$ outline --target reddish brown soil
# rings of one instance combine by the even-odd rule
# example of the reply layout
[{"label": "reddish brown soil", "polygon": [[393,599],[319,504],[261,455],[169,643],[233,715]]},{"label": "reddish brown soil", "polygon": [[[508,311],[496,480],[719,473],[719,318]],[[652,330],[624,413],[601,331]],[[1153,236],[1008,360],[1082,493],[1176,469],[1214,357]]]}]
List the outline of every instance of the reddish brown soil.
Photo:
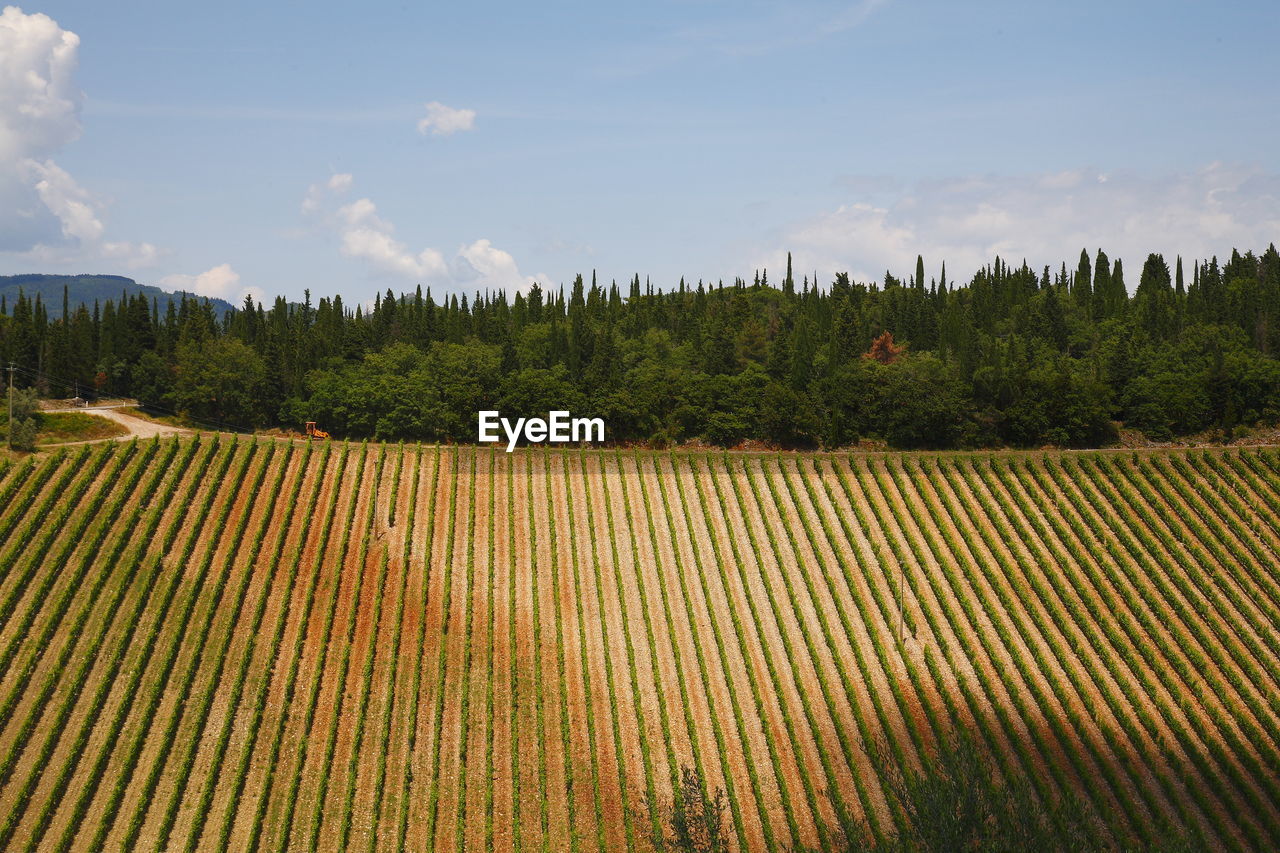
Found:
[{"label": "reddish brown soil", "polygon": [[[694,696],[705,701],[694,703],[695,725],[706,744],[703,748],[704,763],[713,770],[712,783],[734,792],[743,813],[743,833],[748,846],[759,847],[765,842],[759,802],[748,769],[753,760],[759,766],[767,766],[767,751],[758,725],[739,732],[732,694],[728,682],[731,671],[719,654],[707,598],[703,592],[704,559],[710,559],[712,551],[696,496],[696,484],[686,466],[673,467],[670,458],[654,457],[646,474],[650,490],[660,494],[664,488],[671,515],[663,514],[660,501],[654,507],[658,530],[668,523],[679,551],[683,578],[669,578],[670,596],[676,610],[673,619],[700,642],[706,673],[698,669],[692,676]],[[714,734],[713,722],[720,727],[726,753],[721,755]],[[759,760],[749,755],[752,749],[759,750]],[[686,501],[682,501],[678,485],[684,489]],[[692,496],[692,507],[686,500]]]},{"label": "reddish brown soil", "polygon": [[493,717],[490,724],[493,757],[492,808],[491,829],[495,849],[505,851],[513,848],[513,817],[515,808],[511,769],[513,758],[511,749],[514,705],[511,678],[513,648],[510,642],[510,621],[512,617],[513,602],[510,595],[512,552],[512,542],[509,534],[511,457],[506,454],[497,454],[493,471],[495,514],[491,519],[493,578],[493,619],[491,627],[492,661]]},{"label": "reddish brown soil", "polygon": [[597,566],[591,557],[601,549],[593,523],[593,513],[586,490],[587,473],[581,456],[565,455],[567,499],[573,503],[573,521],[578,561],[578,607],[586,642],[587,669],[584,687],[590,685],[596,742],[587,746],[594,751],[598,775],[595,782],[601,800],[602,830],[608,849],[621,849],[625,844],[625,804],[619,780],[619,765],[613,728],[616,703],[612,701],[612,685],[608,683],[605,657],[608,652],[604,640],[605,617],[601,610]]},{"label": "reddish brown soil", "polygon": [[425,623],[422,647],[418,657],[416,713],[410,724],[415,728],[414,749],[410,759],[408,779],[398,781],[404,787],[407,800],[407,821],[403,843],[411,849],[425,849],[427,845],[424,839],[428,790],[434,775],[434,757],[437,744],[433,725],[437,690],[435,682],[444,629],[444,582],[451,564],[446,547],[450,540],[451,508],[456,478],[460,476],[459,459],[453,450],[441,448],[436,491],[430,505],[419,510],[422,525],[431,527],[431,541],[424,544],[424,553],[430,553],[426,568],[426,604],[423,616]]},{"label": "reddish brown soil", "polygon": [[[1279,835],[1280,691],[1267,679],[1279,664],[1269,618],[1280,606],[1280,585],[1251,563],[1280,555],[1280,507],[1257,475],[1173,462],[1166,450],[1111,456],[1155,494],[1148,523],[1109,482],[1083,479],[1069,455],[1018,455],[1010,477],[971,457],[646,454],[411,448],[383,447],[355,447],[341,476],[335,448],[328,466],[283,461],[284,442],[260,446],[245,485],[274,450],[262,490],[188,474],[147,542],[129,501],[107,537],[157,558],[163,533],[176,530],[172,553],[196,543],[186,562],[165,558],[152,596],[141,598],[149,575],[111,576],[99,600],[72,594],[70,614],[87,616],[78,636],[59,628],[45,650],[13,629],[31,611],[38,631],[67,583],[59,579],[44,600],[24,592],[0,638],[19,653],[0,679],[0,700],[30,662],[33,682],[0,732],[0,756],[32,713],[38,729],[0,792],[0,814],[36,779],[13,841],[20,846],[46,810],[51,820],[41,850],[60,838],[99,754],[105,771],[72,847],[87,847],[100,830],[113,850],[136,819],[139,847],[153,848],[168,804],[178,805],[168,846],[212,850],[227,827],[230,847],[245,847],[262,806],[264,849],[346,846],[350,849],[532,850],[649,848],[650,803],[669,812],[673,768],[701,766],[708,787],[733,793],[724,830],[748,849],[817,844],[819,825],[836,819],[828,774],[853,818],[870,808],[885,832],[899,819],[866,749],[868,739],[893,744],[912,768],[929,763],[922,751],[954,728],[975,730],[1007,774],[1029,768],[1049,791],[1064,784],[1141,826],[1189,819],[1213,847],[1242,848]],[[54,727],[84,656],[123,643],[137,611],[137,635],[95,721],[81,711],[110,670],[99,659],[65,728]],[[187,605],[199,565],[211,567],[183,637],[149,603],[176,583],[175,611]],[[212,542],[190,512],[210,493],[228,531]],[[99,826],[135,744],[142,749],[111,826]],[[154,715],[139,703],[110,731],[137,675],[141,699],[160,689]],[[176,747],[156,769],[161,735],[177,722]],[[905,639],[898,639],[898,580],[905,575]],[[243,661],[248,665],[240,703],[232,705],[231,685]],[[143,668],[142,640],[159,632],[155,655]],[[166,682],[156,670],[171,647],[178,653]],[[70,669],[51,670],[60,650],[75,649]],[[45,678],[55,687],[46,707],[33,706]],[[177,778],[187,748],[195,749],[189,781]],[[202,650],[229,643],[220,669]],[[214,700],[206,723],[193,727],[204,697]],[[0,553],[18,555],[20,522]],[[68,549],[71,569],[86,557],[82,541]],[[251,724],[257,695],[266,697],[255,738]],[[246,603],[235,625],[230,618],[242,584]],[[160,783],[148,801],[142,787],[155,769]],[[258,536],[263,546],[253,566],[244,556]],[[1200,497],[1184,507],[1175,483]],[[228,734],[217,778],[208,771]],[[329,511],[334,519],[323,554],[319,548]],[[200,659],[189,694],[177,693]],[[60,569],[41,563],[34,582]],[[1122,819],[1112,840],[1129,843]],[[1040,466],[1047,488],[1025,473]],[[0,599],[17,581],[0,578]],[[64,766],[70,783],[54,791]]]},{"label": "reddish brown soil", "polygon": [[[49,838],[60,838],[67,825],[71,804],[79,799],[89,781],[90,762],[98,759],[108,736],[107,721],[115,719],[125,697],[128,683],[126,676],[118,676],[102,712],[89,739],[85,754],[92,758],[80,762],[49,830]],[[190,509],[191,504],[201,502],[210,484],[197,478],[197,472],[213,448],[207,442],[193,458],[170,507],[161,517],[158,531],[166,531],[180,522],[181,516]],[[164,642],[164,627],[157,607],[155,612],[149,607],[138,629],[137,637],[153,635],[160,632],[153,658],[167,648]],[[182,572],[174,570],[161,561],[155,595],[161,599],[174,584],[179,584],[179,598],[185,579]],[[134,703],[118,734],[118,742],[127,742],[134,736],[142,702],[141,697],[134,697]],[[122,673],[136,673],[141,661],[141,643],[135,642],[126,657],[122,669]],[[197,531],[193,524],[176,531],[172,552],[180,553]],[[116,779],[123,773],[123,759],[108,763],[100,779]],[[156,537],[149,545],[147,560],[159,558],[160,537]],[[95,813],[96,803],[104,801],[104,786],[99,784],[88,813]],[[81,830],[81,841],[73,843],[73,847],[84,847],[89,842]],[[139,687],[145,686],[147,682],[139,680]]]},{"label": "reddish brown soil", "polygon": [[[300,775],[291,825],[272,828],[291,839],[291,845],[309,844],[313,821],[320,820],[318,798],[322,778],[330,775],[331,769],[324,756],[332,721],[343,701],[342,687],[338,682],[346,641],[360,605],[376,581],[376,564],[371,568],[367,559],[362,566],[357,559],[369,524],[367,508],[361,504],[357,509],[344,551],[337,603],[332,624],[326,637],[317,633],[315,654],[323,656],[325,666],[319,674],[320,686],[309,730],[303,733],[300,718],[295,751],[301,764],[283,775],[289,790],[294,776]],[[372,494],[375,480],[377,450],[369,447],[366,452],[360,490],[363,495]],[[359,587],[360,599],[355,599]]]},{"label": "reddish brown soil", "polygon": [[[624,759],[625,789],[620,809],[630,808],[633,812],[633,823],[644,831],[647,811],[643,808],[647,787],[644,760],[640,746],[640,729],[652,725],[644,718],[640,697],[632,689],[627,667],[626,634],[632,627],[623,621],[620,606],[621,594],[615,578],[625,545],[629,555],[629,539],[624,542],[622,536],[610,536],[607,511],[613,507],[607,495],[606,473],[599,457],[593,454],[584,459],[585,489],[597,561],[593,579],[602,593],[604,608],[601,619],[603,653],[611,657],[613,676],[611,687],[614,700],[611,711],[616,715]],[[618,560],[613,559],[615,547],[618,551]]]},{"label": "reddish brown soil", "polygon": [[[361,459],[357,450],[349,453],[341,479],[336,479],[340,466],[337,451],[325,476],[325,493],[319,504],[332,513],[332,528],[323,554],[317,553],[325,511],[321,509],[305,544],[299,569],[300,583],[319,564],[308,621],[302,625],[301,612],[291,613],[281,645],[281,654],[287,657],[275,665],[258,743],[250,763],[249,774],[230,838],[233,845],[242,847],[247,844],[261,797],[267,797],[269,811],[272,793],[291,784],[300,754],[299,734],[319,672],[319,659],[323,645],[321,634],[342,585],[344,573],[325,570],[327,566],[341,565],[343,540],[341,535],[360,484],[356,474]],[[302,633],[290,708],[284,706],[284,680],[295,663],[291,654],[298,643],[298,631]],[[263,739],[275,737],[278,730],[280,742],[274,768],[267,765],[270,745]],[[305,601],[300,597],[293,601],[293,608],[305,607]],[[267,789],[267,775],[271,774],[271,788]]]},{"label": "reddish brown soil", "polygon": [[[785,843],[810,845],[816,843],[817,829],[813,814],[816,804],[808,804],[802,777],[803,767],[821,767],[811,742],[802,745],[798,756],[792,744],[782,715],[789,714],[798,725],[803,723],[803,713],[795,703],[793,686],[791,707],[784,706],[786,695],[779,696],[779,686],[773,683],[766,660],[766,654],[773,654],[779,673],[790,673],[786,661],[777,662],[785,650],[776,630],[769,631],[768,607],[761,584],[760,567],[743,526],[742,509],[737,500],[730,477],[738,477],[740,489],[748,487],[740,468],[731,473],[708,461],[700,466],[699,485],[711,514],[712,532],[718,542],[721,559],[730,562],[725,571],[729,587],[724,590],[731,612],[736,612],[749,637],[743,638],[751,674],[764,704],[762,725],[768,726],[777,752],[783,778],[777,781],[786,788],[802,836],[792,840],[785,823],[775,825],[776,836]],[[764,634],[760,634],[747,599],[748,594],[756,600],[756,608],[765,622]],[[720,513],[721,499],[727,510],[727,517]],[[735,549],[741,564],[733,565]]]},{"label": "reddish brown soil", "polygon": [[[82,755],[93,756],[90,760],[77,762],[69,749],[56,749],[44,784],[49,785],[68,763],[77,770],[67,787],[46,835],[52,839],[60,838],[69,821],[72,804],[79,799],[89,781],[90,761],[95,761],[105,746],[110,721],[114,721],[127,697],[128,674],[135,672],[142,662],[142,643],[137,640],[160,629],[158,602],[173,584],[180,581],[178,573],[166,571],[162,566],[156,573],[153,589],[140,619],[135,620],[133,614],[138,613],[139,599],[131,595],[114,614],[111,631],[102,641],[102,648],[110,650],[124,642],[124,631],[137,624],[134,641],[126,651],[124,660],[88,739]],[[173,521],[174,507],[185,507],[200,484],[195,478],[195,468],[208,454],[201,448],[196,454],[178,486],[170,505],[160,517],[157,531],[164,531]],[[141,555],[144,565],[154,565],[159,562],[161,539],[157,536],[146,542],[134,541],[130,547],[145,546]],[[102,654],[96,668],[87,678],[88,689],[96,689],[105,677],[110,655]],[[175,542],[175,549],[181,549],[186,537],[181,535]],[[195,530],[187,530],[186,536],[194,535]]]},{"label": "reddish brown soil", "polygon": [[[243,741],[248,728],[247,718],[237,728],[236,719],[249,711],[243,707],[247,697],[252,696],[256,673],[262,673],[272,664],[268,657],[272,650],[274,626],[280,610],[287,607],[293,593],[288,584],[292,558],[300,547],[306,512],[313,490],[318,488],[320,454],[314,452],[304,468],[299,460],[293,462],[279,493],[285,506],[277,505],[246,592],[237,624],[230,627],[231,639],[215,691],[211,710],[200,733],[201,743],[195,757],[196,766],[213,766],[218,750],[222,752],[221,767],[232,768],[239,766],[232,747],[247,748]],[[170,840],[180,844],[197,832],[198,816],[196,805],[202,801],[207,785],[215,788],[211,813],[205,824],[220,822],[216,787],[227,779],[220,774],[220,778],[194,780],[203,784],[188,783]],[[247,656],[249,661],[238,704],[232,705],[232,685]],[[295,503],[289,501],[300,478],[302,484]],[[219,743],[225,728],[228,732],[227,744]]]},{"label": "reddish brown soil", "polygon": [[[234,550],[227,551],[211,565],[210,571],[227,576],[222,596],[215,609],[208,633],[183,642],[191,647],[193,656],[206,645],[211,652],[202,656],[189,695],[203,699],[223,681],[219,672],[214,672],[214,648],[229,636],[235,648],[236,628],[231,623],[235,597],[243,591],[245,601],[251,603],[262,588],[267,572],[260,563],[250,567],[245,556],[252,541],[261,535],[265,551],[282,521],[280,512],[268,514],[269,501],[263,498],[274,490],[285,494],[295,477],[301,476],[302,470],[284,465],[284,449],[280,448],[271,457],[262,493],[249,496],[249,521],[245,536]],[[197,761],[201,753],[212,747],[208,725],[203,732],[193,731],[198,703],[183,696],[175,712],[179,720],[175,741],[148,809],[138,843],[157,844],[160,825],[171,802],[175,802],[181,782],[177,766],[181,756],[195,742]],[[215,692],[210,721],[226,711],[229,695]],[[191,798],[184,798],[187,802],[179,804],[179,822],[172,837],[181,838],[183,804],[190,806]],[[203,622],[195,617],[188,629],[189,635]],[[249,473],[242,484],[244,491],[251,487],[253,477]],[[244,620],[252,610],[251,604],[240,611]],[[228,649],[227,660],[234,660],[232,649]],[[198,778],[196,787],[210,780]],[[257,452],[265,454],[271,449],[264,447]],[[238,648],[243,649],[244,636]],[[167,719],[159,728],[168,726]],[[224,662],[223,671],[230,666]]]}]

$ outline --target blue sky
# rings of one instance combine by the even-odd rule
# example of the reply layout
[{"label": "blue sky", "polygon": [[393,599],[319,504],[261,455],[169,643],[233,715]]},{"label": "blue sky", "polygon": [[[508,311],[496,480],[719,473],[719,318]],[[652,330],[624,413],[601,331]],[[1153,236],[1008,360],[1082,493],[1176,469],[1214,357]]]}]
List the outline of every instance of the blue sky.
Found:
[{"label": "blue sky", "polygon": [[0,272],[112,272],[230,298],[343,294],[349,301],[424,284],[438,293],[562,283],[596,268],[603,280],[650,276],[656,284],[751,275],[760,266],[777,270],[790,249],[799,272],[815,270],[823,283],[844,269],[863,279],[911,272],[918,251],[933,274],[946,259],[950,278],[965,277],[996,253],[1037,266],[1073,259],[1084,245],[1138,265],[1149,250],[1193,257],[1264,245],[1280,237],[1280,6],[1262,2],[995,3],[883,2],[739,3],[687,0],[613,9],[604,4],[210,4],[53,2],[7,9],[0,23]]}]

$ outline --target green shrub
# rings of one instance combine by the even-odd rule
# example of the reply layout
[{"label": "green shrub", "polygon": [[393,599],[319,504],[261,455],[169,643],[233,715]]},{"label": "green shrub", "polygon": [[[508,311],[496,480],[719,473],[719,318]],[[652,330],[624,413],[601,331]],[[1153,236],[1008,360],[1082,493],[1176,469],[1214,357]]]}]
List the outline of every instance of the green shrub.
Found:
[{"label": "green shrub", "polygon": [[731,850],[730,837],[725,828],[726,795],[721,788],[711,794],[707,792],[703,778],[698,772],[687,766],[683,766],[679,795],[674,797],[669,805],[650,803],[650,808],[659,811],[664,817],[664,831],[653,833],[651,840],[655,849],[661,851],[687,851],[699,853],[718,853]]}]

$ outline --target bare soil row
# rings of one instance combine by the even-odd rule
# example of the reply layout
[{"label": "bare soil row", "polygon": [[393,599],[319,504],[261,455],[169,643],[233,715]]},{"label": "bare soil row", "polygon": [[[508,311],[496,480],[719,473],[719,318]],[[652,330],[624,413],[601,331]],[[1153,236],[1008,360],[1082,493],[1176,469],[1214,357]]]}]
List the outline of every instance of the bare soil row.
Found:
[{"label": "bare soil row", "polygon": [[818,844],[836,824],[860,825],[872,841],[893,837],[906,819],[870,753],[883,748],[901,768],[924,767],[937,743],[968,729],[1004,775],[1028,775],[1042,797],[1076,794],[1106,818],[1090,830],[1100,844],[1140,843],[1159,822],[1183,827],[1212,847],[1247,850],[1280,842],[1280,580],[1280,456],[1271,450],[1182,450],[1140,455],[860,457],[524,451],[330,443],[298,445],[182,437],[65,451],[0,469],[0,842],[40,849],[644,850],[667,825],[686,768],[726,796],[722,830],[735,850]]}]

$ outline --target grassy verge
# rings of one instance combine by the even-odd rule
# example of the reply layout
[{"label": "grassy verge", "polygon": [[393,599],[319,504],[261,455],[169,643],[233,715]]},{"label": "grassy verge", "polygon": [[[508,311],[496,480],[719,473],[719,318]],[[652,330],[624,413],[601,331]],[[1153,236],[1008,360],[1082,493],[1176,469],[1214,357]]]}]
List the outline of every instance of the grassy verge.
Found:
[{"label": "grassy verge", "polygon": [[112,438],[128,434],[128,430],[123,426],[106,418],[79,412],[44,412],[37,415],[37,446],[45,446],[77,441],[86,441]]}]

